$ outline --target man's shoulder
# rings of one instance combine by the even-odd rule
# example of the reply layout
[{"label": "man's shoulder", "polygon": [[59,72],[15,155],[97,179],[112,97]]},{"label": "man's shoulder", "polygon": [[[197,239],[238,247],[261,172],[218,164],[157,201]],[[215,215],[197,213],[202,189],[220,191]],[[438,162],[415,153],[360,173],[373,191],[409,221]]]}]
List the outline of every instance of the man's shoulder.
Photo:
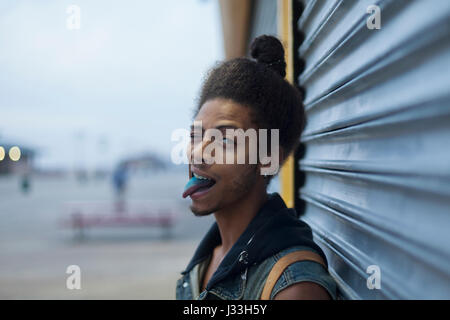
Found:
[{"label": "man's shoulder", "polygon": [[[330,274],[325,266],[318,262],[309,260],[301,260],[303,261],[298,261],[289,265],[283,272],[276,283],[271,294],[271,298],[284,289],[294,284],[302,282],[312,282],[321,286],[327,290],[332,299],[336,299],[337,287],[335,280]],[[317,251],[312,248],[304,246],[294,246],[281,251],[272,258],[279,260],[284,256],[295,251],[306,250],[319,254]]]},{"label": "man's shoulder", "polygon": [[259,265],[272,265],[272,266],[279,260],[283,257],[293,252],[300,251],[310,251],[318,255],[321,255],[316,250],[308,246],[300,245],[294,245],[296,246],[291,246],[281,250],[274,254],[268,257],[259,263]]},{"label": "man's shoulder", "polygon": [[[305,281],[313,282],[318,284],[325,288],[332,298],[332,299],[336,299],[336,285],[335,281],[324,266],[314,261],[304,260],[290,264],[283,272],[276,283],[271,294],[272,299],[277,293],[293,284]],[[260,295],[270,272],[276,263],[283,257],[292,252],[306,250],[314,253],[319,254],[316,250],[308,246],[302,246],[299,245],[286,248],[260,262],[259,264],[254,265],[249,275],[249,283]]]}]

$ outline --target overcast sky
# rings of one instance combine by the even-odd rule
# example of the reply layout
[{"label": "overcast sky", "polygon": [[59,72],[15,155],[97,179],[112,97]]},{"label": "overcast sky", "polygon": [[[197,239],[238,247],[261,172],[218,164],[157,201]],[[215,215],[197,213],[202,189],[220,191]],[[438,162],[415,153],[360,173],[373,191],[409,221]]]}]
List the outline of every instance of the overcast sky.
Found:
[{"label": "overcast sky", "polygon": [[[189,128],[195,98],[205,72],[218,60],[224,59],[218,5],[216,1],[186,0],[171,1],[129,0],[56,0],[36,1],[15,0],[0,2],[0,141],[35,147],[39,150],[38,165],[70,168],[85,163],[91,168],[104,164],[111,165],[123,155],[149,150],[161,153],[169,162],[171,149],[174,145],[169,138],[175,128]],[[67,7],[72,4],[78,5],[81,10],[80,30],[68,30],[67,25]]]}]

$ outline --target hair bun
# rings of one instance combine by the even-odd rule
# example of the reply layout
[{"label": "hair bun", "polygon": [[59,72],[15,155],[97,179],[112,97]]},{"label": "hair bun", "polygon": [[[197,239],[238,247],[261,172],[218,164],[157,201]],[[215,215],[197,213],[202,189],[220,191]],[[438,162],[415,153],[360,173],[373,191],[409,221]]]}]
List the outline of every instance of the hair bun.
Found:
[{"label": "hair bun", "polygon": [[257,60],[257,62],[265,64],[282,76],[284,78],[286,74],[286,64],[284,54],[284,50],[283,46],[279,40],[275,37],[266,35],[262,35],[254,39],[251,45],[250,50],[251,57]]}]

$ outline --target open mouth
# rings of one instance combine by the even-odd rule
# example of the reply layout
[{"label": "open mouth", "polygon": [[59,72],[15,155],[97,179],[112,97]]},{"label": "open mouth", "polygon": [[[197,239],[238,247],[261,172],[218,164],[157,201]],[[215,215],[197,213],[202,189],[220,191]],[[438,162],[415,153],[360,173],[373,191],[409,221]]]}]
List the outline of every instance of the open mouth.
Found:
[{"label": "open mouth", "polygon": [[185,186],[184,191],[182,196],[185,198],[189,196],[193,199],[195,199],[204,195],[214,186],[216,182],[214,179],[205,177],[197,174],[193,172],[192,177]]}]

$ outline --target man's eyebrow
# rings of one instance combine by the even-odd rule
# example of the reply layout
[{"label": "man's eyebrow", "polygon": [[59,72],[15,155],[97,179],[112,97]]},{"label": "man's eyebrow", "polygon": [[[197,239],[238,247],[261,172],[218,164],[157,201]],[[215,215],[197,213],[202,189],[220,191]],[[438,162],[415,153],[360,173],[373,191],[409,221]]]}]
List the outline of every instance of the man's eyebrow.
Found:
[{"label": "man's eyebrow", "polygon": [[[239,129],[239,127],[229,124],[225,125],[219,125],[213,128],[220,130],[227,129]],[[190,127],[191,131],[197,129],[202,128],[202,126],[197,126],[191,125]],[[205,129],[202,129],[202,131],[205,131]]]}]

